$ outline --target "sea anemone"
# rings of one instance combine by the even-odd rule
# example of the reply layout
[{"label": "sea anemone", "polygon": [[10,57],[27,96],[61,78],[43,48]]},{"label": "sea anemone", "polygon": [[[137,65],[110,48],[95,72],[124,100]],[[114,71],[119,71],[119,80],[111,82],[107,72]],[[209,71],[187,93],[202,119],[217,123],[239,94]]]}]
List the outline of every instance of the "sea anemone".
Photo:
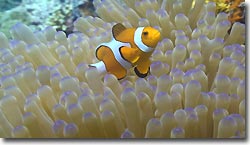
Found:
[{"label": "sea anemone", "polygon": [[[237,22],[233,24],[230,34],[228,34],[231,24],[226,13],[215,13],[216,5],[212,2],[205,4],[205,0],[196,0],[192,7],[193,0],[141,0],[125,0],[123,4],[113,0],[94,0],[93,3],[100,18],[90,16],[83,18],[78,18],[74,25],[77,31],[67,37],[64,32],[49,27],[44,30],[33,33],[28,26],[21,23],[17,24],[11,28],[12,40],[8,40],[3,33],[0,33],[0,121],[0,137],[8,138],[152,138],[245,138],[245,71],[245,25]],[[88,64],[98,61],[94,55],[95,47],[101,43],[111,40],[111,28],[116,23],[121,23],[127,27],[152,26],[158,29],[162,33],[162,38],[152,55],[152,62],[149,76],[145,78],[139,78],[131,71],[125,79],[117,80],[113,74],[107,74],[102,78],[94,67],[89,68]]]}]

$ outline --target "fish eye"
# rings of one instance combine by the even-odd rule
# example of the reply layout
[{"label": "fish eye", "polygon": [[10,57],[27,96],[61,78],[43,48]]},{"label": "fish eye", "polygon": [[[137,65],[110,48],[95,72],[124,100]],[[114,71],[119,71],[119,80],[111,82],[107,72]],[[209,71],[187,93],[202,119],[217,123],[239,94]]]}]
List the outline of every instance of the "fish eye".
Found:
[{"label": "fish eye", "polygon": [[143,32],[143,35],[148,35],[148,32]]}]

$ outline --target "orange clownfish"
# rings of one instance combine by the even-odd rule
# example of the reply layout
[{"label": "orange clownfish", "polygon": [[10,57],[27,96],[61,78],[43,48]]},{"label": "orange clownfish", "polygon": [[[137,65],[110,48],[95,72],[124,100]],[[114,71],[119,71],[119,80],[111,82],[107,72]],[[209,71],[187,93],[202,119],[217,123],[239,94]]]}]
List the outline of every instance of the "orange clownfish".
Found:
[{"label": "orange clownfish", "polygon": [[90,64],[89,66],[96,67],[100,74],[107,72],[115,75],[119,80],[125,77],[127,73],[127,70],[133,67],[135,72],[137,76],[142,77],[146,77],[149,71],[149,68],[151,63],[149,59],[155,48],[157,44],[160,39],[160,32],[157,30],[151,27],[125,28],[126,27],[119,23],[112,27],[112,31],[113,37],[111,41],[107,43],[103,43],[99,45],[96,49],[96,58],[101,61],[94,64]]}]

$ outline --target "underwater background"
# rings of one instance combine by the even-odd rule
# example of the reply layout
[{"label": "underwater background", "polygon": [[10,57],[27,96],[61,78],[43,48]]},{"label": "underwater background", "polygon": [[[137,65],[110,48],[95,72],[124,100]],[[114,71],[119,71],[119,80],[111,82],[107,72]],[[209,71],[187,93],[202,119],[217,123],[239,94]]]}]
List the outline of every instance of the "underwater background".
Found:
[{"label": "underwater background", "polygon": [[[10,27],[17,23],[17,22],[21,22],[29,26],[34,31],[38,30],[42,30],[48,26],[52,26],[59,30],[63,30],[67,34],[72,33],[74,28],[73,27],[73,23],[78,17],[91,16],[98,16],[96,12],[95,13],[95,8],[93,4],[93,0],[0,0],[0,27],[1,31],[5,33],[9,38],[10,36],[9,31]],[[245,0],[206,0],[206,2],[216,2],[217,8],[217,12],[223,12],[230,13],[231,19],[232,22],[239,21],[245,24],[245,6],[241,3]],[[123,0],[117,0],[120,4],[124,3]]]},{"label": "underwater background", "polygon": [[78,17],[85,16],[97,16],[95,9],[92,2],[94,0],[0,0],[0,27],[1,31],[5,33],[8,37],[10,36],[9,31],[10,27],[17,23],[17,22],[21,22],[29,26],[34,31],[43,29],[49,26],[53,26],[58,30],[62,30],[66,32],[66,34],[72,33],[73,29],[73,23]]}]

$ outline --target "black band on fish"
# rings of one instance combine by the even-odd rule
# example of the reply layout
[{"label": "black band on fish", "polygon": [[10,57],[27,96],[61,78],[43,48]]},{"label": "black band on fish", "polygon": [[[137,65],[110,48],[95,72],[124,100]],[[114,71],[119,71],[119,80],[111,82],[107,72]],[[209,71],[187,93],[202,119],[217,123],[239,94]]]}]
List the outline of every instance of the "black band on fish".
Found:
[{"label": "black band on fish", "polygon": [[98,53],[98,49],[103,45],[100,45],[96,48],[95,55],[98,60],[100,60],[100,58],[98,58],[97,51]]},{"label": "black band on fish", "polygon": [[121,48],[125,46],[123,46],[119,48],[119,51],[122,58],[126,61],[130,63],[129,60],[128,60],[122,55]]},{"label": "black band on fish", "polygon": [[117,79],[120,80],[121,80],[125,78],[127,76],[125,75],[124,77],[120,78]]},{"label": "black band on fish", "polygon": [[148,73],[150,68],[149,68],[147,73],[146,74],[140,73],[138,69],[137,68],[136,66],[134,69],[134,71],[138,77],[143,78],[145,78],[146,77]]}]

